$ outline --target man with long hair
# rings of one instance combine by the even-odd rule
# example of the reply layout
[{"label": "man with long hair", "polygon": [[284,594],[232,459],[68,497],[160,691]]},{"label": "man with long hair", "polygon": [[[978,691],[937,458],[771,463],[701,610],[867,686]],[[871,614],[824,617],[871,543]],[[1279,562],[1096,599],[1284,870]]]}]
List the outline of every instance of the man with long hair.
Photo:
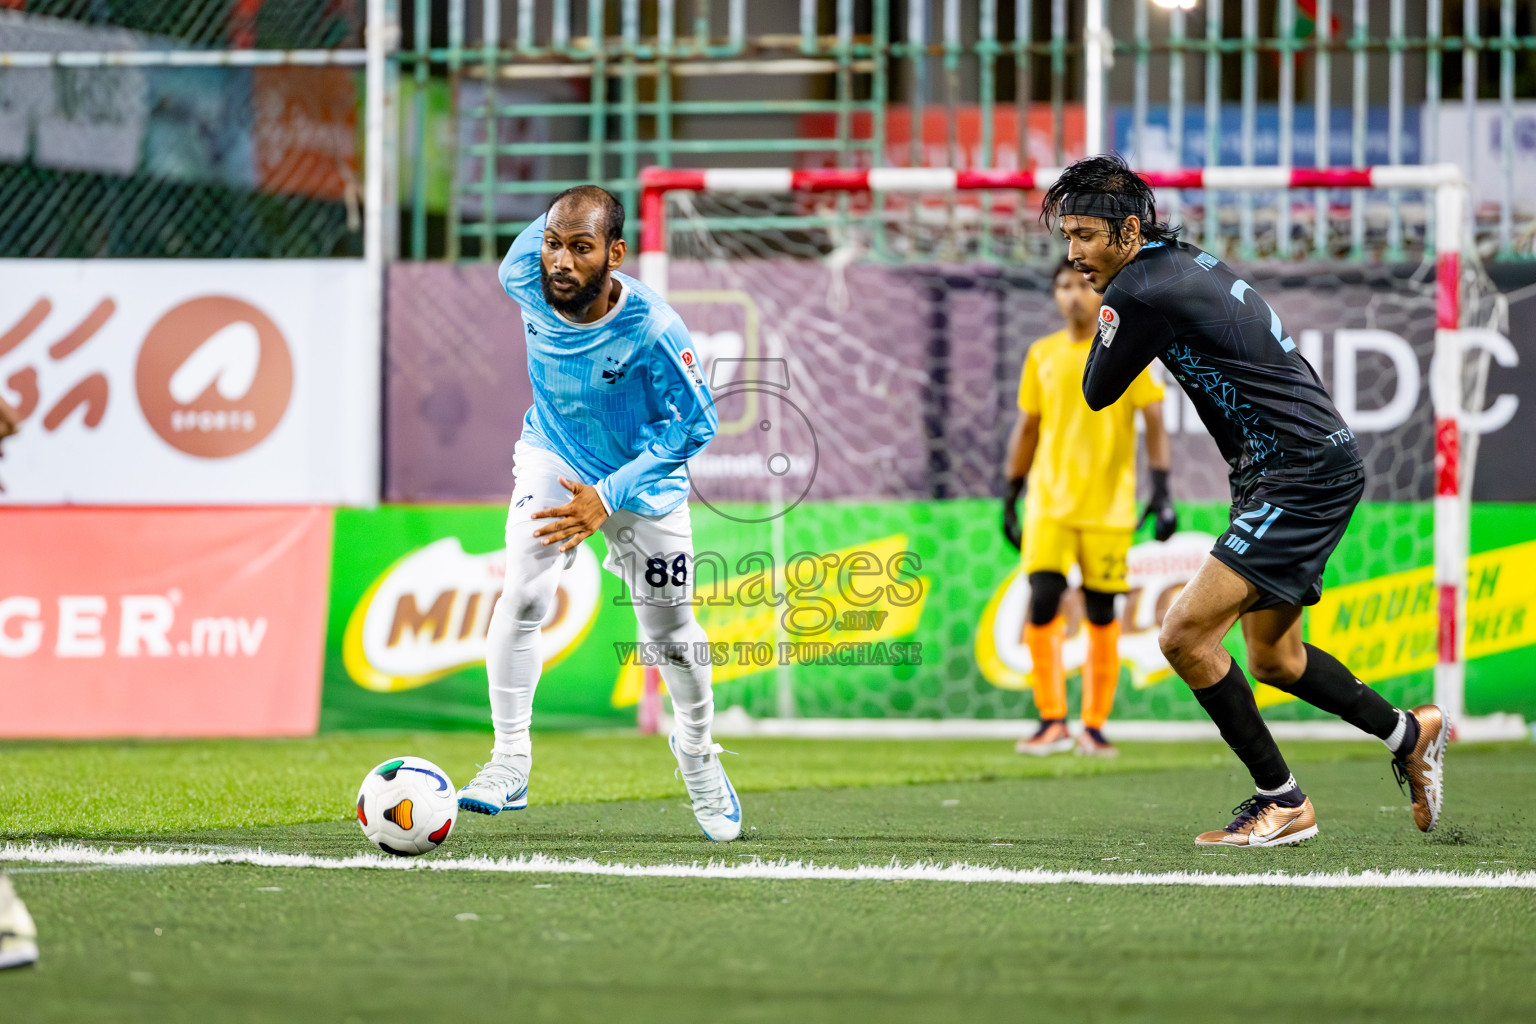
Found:
[{"label": "man with long hair", "polygon": [[1231,523],[1165,618],[1159,639],[1162,651],[1253,777],[1256,793],[1237,806],[1232,823],[1196,837],[1197,845],[1246,848],[1297,843],[1318,834],[1316,815],[1260,715],[1247,676],[1221,644],[1232,623],[1241,621],[1252,676],[1349,722],[1387,744],[1399,782],[1408,786],[1415,823],[1423,831],[1433,830],[1441,809],[1443,756],[1449,724],[1435,704],[1401,711],[1360,681],[1335,657],[1302,640],[1301,610],[1320,599],[1323,570],[1364,490],[1364,471],[1356,441],[1318,377],[1263,298],[1220,260],[1178,239],[1178,230],[1156,221],[1152,188],[1115,155],[1087,157],[1068,167],[1046,192],[1041,211],[1068,242],[1068,257],[1102,299],[1097,339],[1088,357],[1082,385],[1088,405],[1099,410],[1116,400],[1155,357],[1179,381],[1230,467]]}]

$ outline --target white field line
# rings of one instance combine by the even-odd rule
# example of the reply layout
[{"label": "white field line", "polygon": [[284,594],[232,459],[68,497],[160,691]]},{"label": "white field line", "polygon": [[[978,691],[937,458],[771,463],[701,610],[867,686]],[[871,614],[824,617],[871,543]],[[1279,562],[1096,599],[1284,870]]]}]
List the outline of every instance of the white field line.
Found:
[{"label": "white field line", "polygon": [[[928,739],[1012,739],[1032,733],[1039,722],[1028,719],[754,719],[733,708],[716,716],[712,731],[717,738],[758,737],[913,740]],[[1216,726],[1208,720],[1172,721],[1114,720],[1106,724],[1105,733],[1113,741],[1220,741]],[[1521,715],[1503,714],[1465,718],[1456,723],[1456,739],[1469,742],[1517,741],[1536,738]],[[1277,739],[1367,741],[1369,737],[1343,721],[1269,722],[1270,730]]]},{"label": "white field line", "polygon": [[357,869],[626,877],[785,880],[910,881],[1036,885],[1152,886],[1421,889],[1536,889],[1536,872],[1469,872],[1408,870],[1291,874],[1274,871],[1226,874],[1190,871],[1154,872],[1098,872],[1082,870],[1015,869],[964,864],[900,863],[846,867],[785,860],[742,863],[637,864],[605,863],[589,859],[560,859],[537,854],[508,858],[481,857],[402,859],[366,853],[337,859],[247,849],[205,852],[90,847],[78,844],[6,844],[0,848],[0,862],[112,865],[126,867],[181,867],[211,864],[242,864],[270,868]]}]

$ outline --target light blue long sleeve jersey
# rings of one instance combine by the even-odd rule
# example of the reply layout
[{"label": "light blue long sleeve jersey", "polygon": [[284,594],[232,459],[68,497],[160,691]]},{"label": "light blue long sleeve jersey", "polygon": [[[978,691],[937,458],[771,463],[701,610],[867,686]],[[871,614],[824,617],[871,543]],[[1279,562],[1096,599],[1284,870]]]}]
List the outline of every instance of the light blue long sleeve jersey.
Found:
[{"label": "light blue long sleeve jersey", "polygon": [[499,267],[499,280],[507,293],[522,309],[534,403],[525,415],[522,438],[565,459],[587,484],[595,484],[610,513],[622,508],[650,516],[663,515],[684,502],[690,489],[684,464],[714,437],[719,420],[699,359],[680,317],[655,291],[625,274],[613,273],[623,286],[619,301],[601,320],[577,325],[555,311],[542,294],[540,257],[546,218],[540,217],[519,235]]}]

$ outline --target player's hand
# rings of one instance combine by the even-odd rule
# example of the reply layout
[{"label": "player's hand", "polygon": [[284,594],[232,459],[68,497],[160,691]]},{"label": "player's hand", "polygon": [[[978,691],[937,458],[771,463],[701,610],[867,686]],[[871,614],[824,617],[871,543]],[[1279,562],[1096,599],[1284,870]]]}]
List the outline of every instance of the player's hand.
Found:
[{"label": "player's hand", "polygon": [[595,487],[560,477],[558,482],[572,493],[572,499],[564,505],[532,513],[531,519],[552,519],[556,521],[535,531],[533,536],[541,538],[541,544],[559,543],[561,553],[571,550],[595,532],[609,516]]},{"label": "player's hand", "polygon": [[1006,539],[1016,550],[1021,549],[1022,539],[1022,532],[1018,514],[1018,502],[1025,489],[1025,478],[1016,478],[1009,481],[1007,491],[1003,499],[1003,531]]},{"label": "player's hand", "polygon": [[1138,530],[1150,518],[1154,519],[1153,533],[1156,541],[1166,541],[1177,531],[1178,525],[1177,513],[1171,501],[1165,496],[1160,500],[1150,500],[1137,524]]},{"label": "player's hand", "polygon": [[16,412],[4,399],[0,397],[0,440],[19,431],[19,418]]},{"label": "player's hand", "polygon": [[1154,521],[1153,529],[1154,537],[1157,541],[1166,541],[1177,531],[1178,525],[1177,513],[1169,495],[1167,482],[1168,470],[1152,469],[1151,473],[1153,484],[1153,493],[1136,527],[1140,529],[1150,517]]}]

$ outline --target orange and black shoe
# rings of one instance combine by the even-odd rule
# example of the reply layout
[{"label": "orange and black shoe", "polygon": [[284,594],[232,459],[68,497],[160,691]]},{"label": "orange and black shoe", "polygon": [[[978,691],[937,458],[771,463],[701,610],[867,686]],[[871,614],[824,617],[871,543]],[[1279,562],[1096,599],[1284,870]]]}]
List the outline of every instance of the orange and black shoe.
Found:
[{"label": "orange and black shoe", "polygon": [[1196,846],[1213,846],[1247,848],[1285,845],[1303,842],[1318,835],[1315,813],[1309,798],[1303,797],[1300,804],[1293,806],[1256,794],[1234,808],[1235,819],[1225,828],[1200,834],[1195,840]]},{"label": "orange and black shoe", "polygon": [[1406,744],[1393,760],[1393,770],[1399,785],[1407,790],[1415,823],[1422,832],[1434,830],[1441,812],[1443,796],[1443,766],[1449,726],[1440,707],[1430,704],[1414,708],[1406,714],[1417,724],[1418,734],[1411,746]]},{"label": "orange and black shoe", "polygon": [[1118,756],[1119,750],[1105,738],[1101,730],[1095,727],[1085,726],[1077,737],[1073,753],[1078,756],[1114,758]]},{"label": "orange and black shoe", "polygon": [[1067,752],[1073,749],[1073,738],[1064,721],[1059,719],[1048,719],[1042,721],[1036,733],[1028,739],[1020,739],[1014,747],[1017,753],[1041,756]]}]

